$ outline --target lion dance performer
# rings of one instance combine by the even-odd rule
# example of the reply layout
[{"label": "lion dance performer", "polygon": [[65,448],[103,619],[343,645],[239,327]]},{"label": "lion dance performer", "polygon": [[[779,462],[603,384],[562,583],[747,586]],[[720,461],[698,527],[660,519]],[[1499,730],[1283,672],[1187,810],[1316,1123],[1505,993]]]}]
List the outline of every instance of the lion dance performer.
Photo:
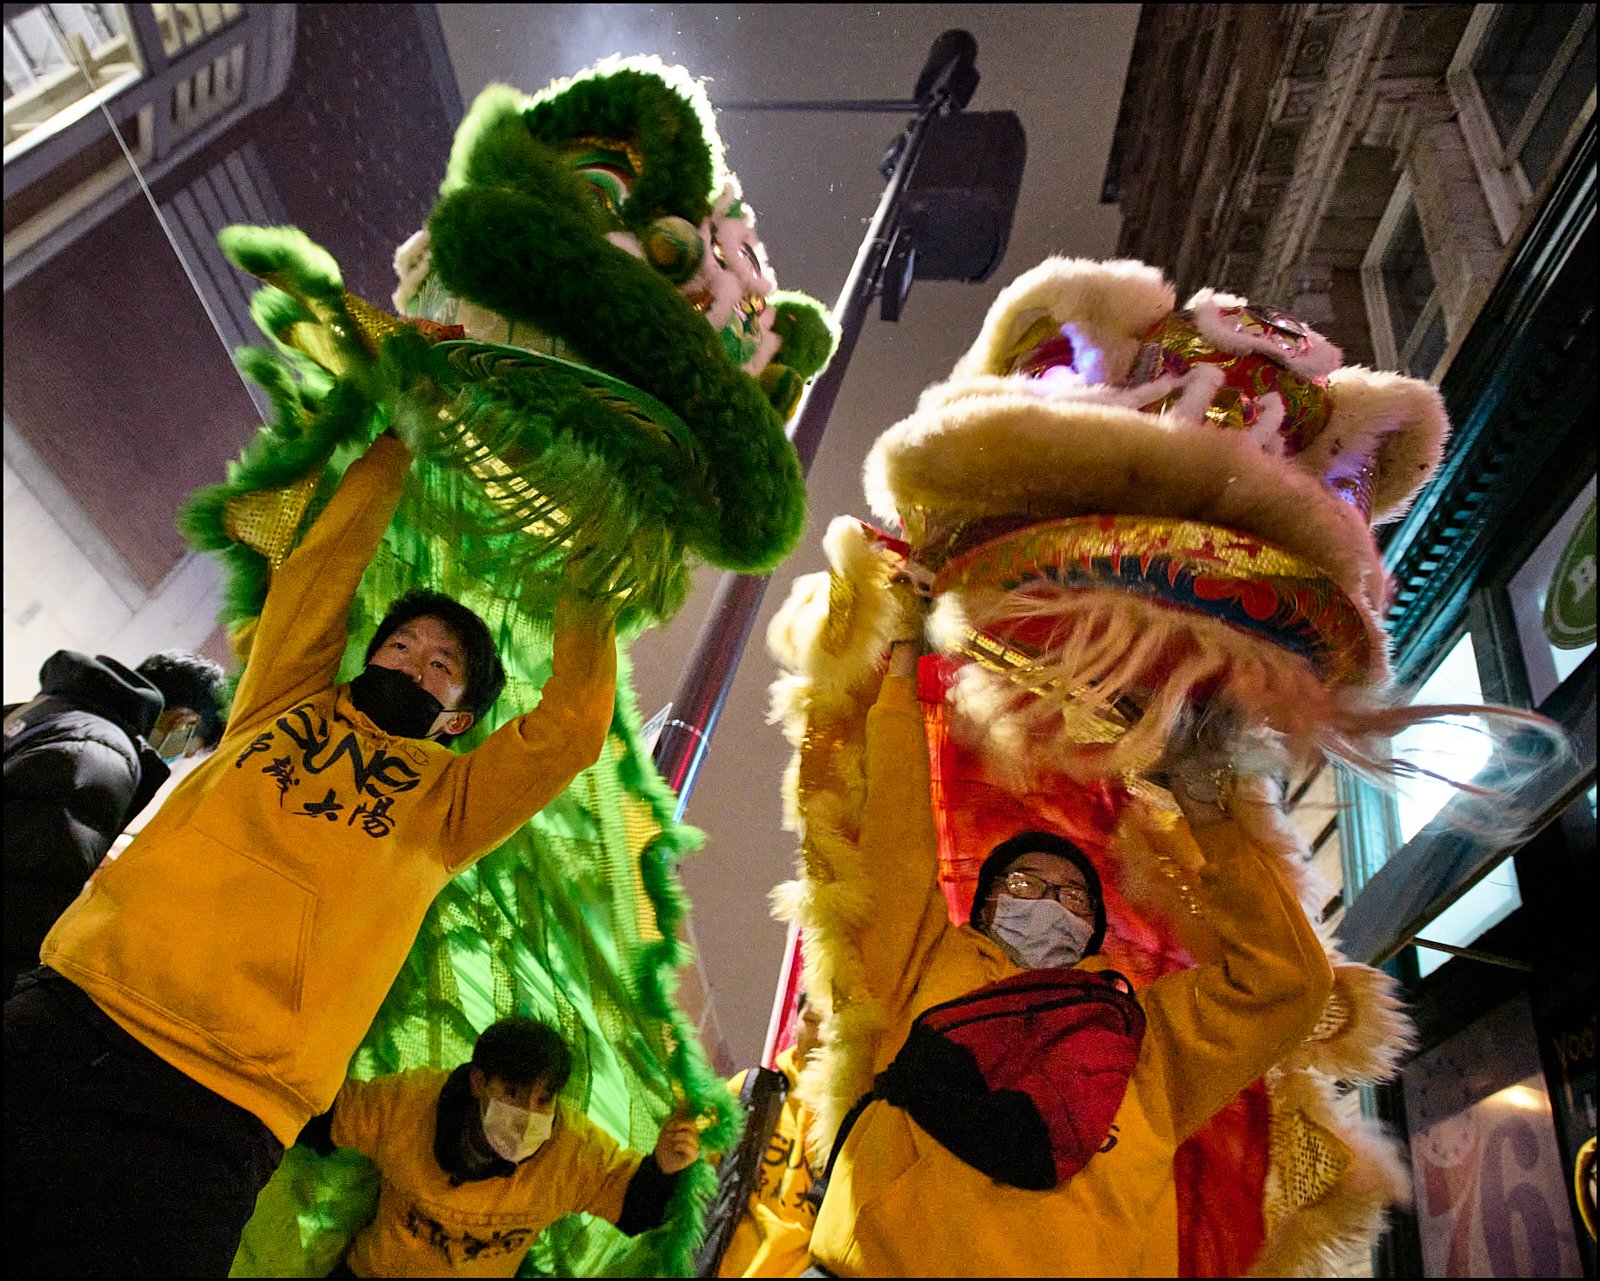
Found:
[{"label": "lion dance performer", "polygon": [[873,512],[895,535],[840,517],[827,532],[830,572],[800,579],[768,636],[787,673],[774,685],[774,709],[797,753],[786,789],[802,849],[801,878],[774,893],[778,913],[803,927],[807,989],[832,995],[822,1045],[799,1089],[814,1111],[812,1164],[830,1169],[812,1243],[814,1260],[839,1275],[1317,1275],[1371,1242],[1409,1182],[1390,1141],[1338,1089],[1391,1076],[1412,1035],[1390,980],[1317,936],[1304,840],[1281,818],[1279,785],[1329,758],[1376,777],[1393,772],[1387,737],[1425,713],[1394,706],[1382,620],[1386,580],[1372,525],[1401,513],[1438,465],[1449,426],[1438,391],[1418,380],[1344,365],[1340,351],[1300,320],[1208,288],[1181,307],[1162,273],[1142,263],[1049,259],[1002,291],[973,347],[868,454],[864,480]]},{"label": "lion dance performer", "polygon": [[[246,662],[266,587],[346,470],[388,428],[415,454],[401,502],[357,594],[350,634],[365,636],[390,602],[412,586],[447,592],[489,622],[509,673],[505,697],[458,745],[463,750],[532,703],[551,668],[551,609],[565,593],[608,603],[624,641],[678,609],[697,561],[746,572],[768,571],[791,550],[804,520],[804,479],[783,427],[806,381],[826,363],[836,338],[818,303],[777,289],[700,84],[681,69],[643,58],[610,60],[531,97],[498,84],[483,91],[461,125],[428,226],[397,250],[393,312],[346,292],[336,263],[296,228],[228,228],[221,241],[232,262],[266,282],[252,306],[274,349],[241,353],[242,367],[271,393],[276,413],[221,486],[198,495],[185,516],[194,543],[223,552],[230,571],[225,622]],[[686,952],[676,933],[686,907],[673,865],[700,837],[674,819],[674,799],[653,768],[624,666],[609,737],[599,760],[509,841],[451,881],[433,903],[413,948],[349,1069],[358,1079],[415,1067],[450,1069],[467,1059],[479,1031],[506,1014],[534,1014],[559,1029],[575,1060],[561,1097],[626,1147],[646,1151],[667,1116],[699,1116],[708,1153],[731,1143],[739,1121],[671,993]],[[235,1263],[235,1274],[319,1275],[371,1213],[377,1190],[371,1165],[349,1152],[323,1158],[294,1147],[262,1196]],[[632,1242],[574,1215],[542,1233],[522,1266],[551,1274],[685,1272],[700,1233],[700,1206],[715,1178],[702,1162],[680,1178],[663,1227]],[[361,652],[351,649],[340,675],[360,670]]]}]

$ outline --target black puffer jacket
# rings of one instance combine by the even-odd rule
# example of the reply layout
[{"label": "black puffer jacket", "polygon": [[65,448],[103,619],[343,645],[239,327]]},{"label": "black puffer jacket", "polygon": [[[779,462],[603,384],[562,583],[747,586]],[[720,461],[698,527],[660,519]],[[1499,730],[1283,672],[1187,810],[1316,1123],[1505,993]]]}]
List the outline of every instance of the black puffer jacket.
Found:
[{"label": "black puffer jacket", "polygon": [[128,820],[138,813],[167,778],[170,770],[145,740],[164,707],[162,693],[143,677],[113,659],[58,650],[40,669],[41,694],[30,702],[4,708],[4,994],[20,971],[35,967],[44,936],[106,854]]}]

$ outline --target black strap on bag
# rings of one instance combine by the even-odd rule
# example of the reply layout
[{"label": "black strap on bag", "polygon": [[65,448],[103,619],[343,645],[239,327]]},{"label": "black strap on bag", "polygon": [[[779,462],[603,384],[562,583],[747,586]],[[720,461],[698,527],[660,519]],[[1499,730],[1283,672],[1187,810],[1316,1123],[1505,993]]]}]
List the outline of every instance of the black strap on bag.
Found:
[{"label": "black strap on bag", "polygon": [[717,1191],[706,1212],[707,1235],[695,1258],[695,1277],[716,1277],[735,1230],[757,1188],[763,1158],[771,1140],[790,1087],[785,1074],[762,1066],[747,1071],[738,1099],[746,1114],[746,1123],[739,1143],[724,1159],[719,1168]]},{"label": "black strap on bag", "polygon": [[806,1193],[820,1207],[837,1160],[854,1126],[871,1102],[881,1100],[901,1110],[953,1155],[1003,1185],[1043,1191],[1070,1179],[1101,1146],[1120,1107],[1144,1036],[1145,1020],[1128,979],[1113,970],[1090,972],[1067,967],[1026,971],[927,1009],[915,1020],[904,1045],[841,1121],[823,1177]]}]

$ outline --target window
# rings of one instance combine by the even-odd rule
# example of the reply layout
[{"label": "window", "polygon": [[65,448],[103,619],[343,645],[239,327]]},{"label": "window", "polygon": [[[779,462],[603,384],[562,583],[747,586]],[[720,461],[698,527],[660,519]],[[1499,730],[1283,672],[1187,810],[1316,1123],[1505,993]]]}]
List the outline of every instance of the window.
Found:
[{"label": "window", "polygon": [[240,16],[243,6],[238,4],[157,3],[150,6],[161,36],[163,51],[169,58],[198,43]]},{"label": "window", "polygon": [[69,126],[141,79],[144,73],[136,43],[131,39],[124,5],[52,4],[29,9],[4,23],[4,162],[8,162]]},{"label": "window", "polygon": [[1414,940],[1419,980],[1452,959],[1450,952],[1426,946],[1429,941],[1467,948],[1483,934],[1507,918],[1523,904],[1513,858],[1507,857],[1482,879],[1430,922]]},{"label": "window", "polygon": [[1558,165],[1575,130],[1593,114],[1595,99],[1596,53],[1593,4],[1528,5],[1478,5],[1447,76],[1451,95],[1460,111],[1462,128],[1503,241],[1510,240],[1524,205]]},{"label": "window", "polygon": [[1380,367],[1402,369],[1424,379],[1432,377],[1447,348],[1448,338],[1442,301],[1427,250],[1408,175],[1399,180],[1362,266],[1362,276],[1375,355]]},{"label": "window", "polygon": [[[1415,726],[1396,736],[1392,745],[1396,757],[1450,779],[1468,782],[1488,764],[1492,755],[1492,741],[1464,718],[1450,717],[1438,722]],[[1464,634],[1415,694],[1412,703],[1455,703],[1482,704],[1483,699],[1472,635]],[[1400,844],[1410,841],[1457,793],[1449,782],[1423,775],[1401,778],[1395,792]]]}]

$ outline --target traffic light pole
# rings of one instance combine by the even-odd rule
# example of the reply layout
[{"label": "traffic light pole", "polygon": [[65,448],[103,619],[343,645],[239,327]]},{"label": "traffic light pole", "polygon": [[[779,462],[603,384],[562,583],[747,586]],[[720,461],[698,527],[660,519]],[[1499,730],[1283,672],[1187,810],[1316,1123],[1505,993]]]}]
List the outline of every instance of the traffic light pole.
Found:
[{"label": "traffic light pole", "polygon": [[[884,272],[894,240],[904,194],[922,148],[929,122],[943,111],[961,109],[969,99],[977,78],[972,66],[977,47],[965,33],[947,32],[936,41],[921,79],[929,85],[914,116],[890,153],[885,191],[831,313],[840,333],[838,347],[828,366],[807,389],[789,431],[804,474],[808,474],[844,380],[871,302],[885,286]],[[678,795],[677,816],[682,816],[771,577],[727,573],[722,580],[655,747],[654,760],[659,772]],[[832,104],[815,104],[811,109],[830,110]],[[791,110],[802,104],[772,104]],[[885,108],[898,109],[903,103],[884,104]]]}]

